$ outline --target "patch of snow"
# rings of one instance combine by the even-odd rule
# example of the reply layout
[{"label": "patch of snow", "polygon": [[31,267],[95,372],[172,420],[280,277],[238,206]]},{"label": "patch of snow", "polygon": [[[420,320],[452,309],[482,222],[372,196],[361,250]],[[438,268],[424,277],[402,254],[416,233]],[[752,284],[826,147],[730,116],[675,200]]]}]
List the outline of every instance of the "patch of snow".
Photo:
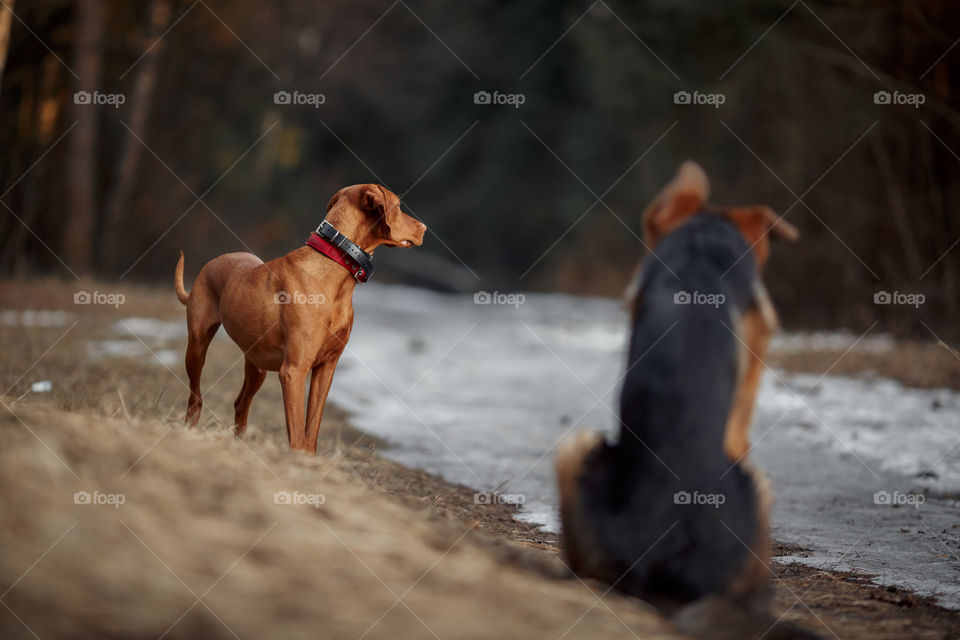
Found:
[{"label": "patch of snow", "polygon": [[73,318],[73,314],[60,310],[8,310],[0,311],[0,326],[36,328],[57,327],[65,326],[69,320]]}]

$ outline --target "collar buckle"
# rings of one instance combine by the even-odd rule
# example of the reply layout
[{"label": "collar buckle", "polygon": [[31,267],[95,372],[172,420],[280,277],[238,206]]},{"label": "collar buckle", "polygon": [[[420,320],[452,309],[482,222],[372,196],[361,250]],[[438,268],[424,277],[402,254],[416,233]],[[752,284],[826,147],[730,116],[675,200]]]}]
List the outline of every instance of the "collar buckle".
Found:
[{"label": "collar buckle", "polygon": [[365,283],[373,274],[373,268],[372,255],[364,251],[346,236],[338,231],[334,226],[324,219],[316,229],[314,234],[330,245],[336,247],[344,258],[348,258],[349,262],[344,262],[340,256],[334,256],[315,245],[308,239],[307,244],[327,255],[338,262],[348,270],[359,283]]}]

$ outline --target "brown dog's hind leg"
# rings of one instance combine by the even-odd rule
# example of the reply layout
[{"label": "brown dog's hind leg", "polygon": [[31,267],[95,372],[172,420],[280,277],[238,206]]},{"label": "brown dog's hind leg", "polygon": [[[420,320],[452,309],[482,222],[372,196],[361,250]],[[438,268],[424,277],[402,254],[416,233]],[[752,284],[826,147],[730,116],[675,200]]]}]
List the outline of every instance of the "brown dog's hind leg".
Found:
[{"label": "brown dog's hind leg", "polygon": [[188,326],[188,342],[185,359],[185,365],[189,379],[190,393],[186,415],[184,421],[188,426],[193,427],[197,426],[202,406],[202,400],[200,384],[201,375],[205,360],[207,350],[212,339],[221,324],[217,321],[202,327]]},{"label": "brown dog's hind leg", "polygon": [[234,404],[235,410],[235,433],[236,437],[242,437],[246,430],[248,415],[252,400],[254,396],[261,386],[266,376],[266,371],[258,368],[252,361],[247,358],[245,360],[245,372],[243,384]]}]

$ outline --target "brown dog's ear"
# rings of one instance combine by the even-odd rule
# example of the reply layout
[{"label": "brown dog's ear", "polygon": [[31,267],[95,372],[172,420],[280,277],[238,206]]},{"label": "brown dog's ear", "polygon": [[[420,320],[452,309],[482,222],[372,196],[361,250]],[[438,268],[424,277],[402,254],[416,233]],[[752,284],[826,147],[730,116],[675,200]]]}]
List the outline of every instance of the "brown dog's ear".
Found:
[{"label": "brown dog's ear", "polygon": [[703,208],[709,195],[709,182],[705,172],[698,163],[688,160],[681,165],[675,177],[656,197],[643,213],[644,238],[648,247],[653,248],[665,236],[678,227],[685,221]]},{"label": "brown dog's ear", "polygon": [[366,185],[363,190],[360,199],[361,207],[366,211],[375,215],[381,216],[385,214],[386,202],[385,197],[382,190],[373,185]]},{"label": "brown dog's ear", "polygon": [[328,213],[340,199],[344,193],[345,189],[340,189],[333,195],[329,201],[326,209]]},{"label": "brown dog's ear", "polygon": [[[391,228],[396,224],[399,213],[399,202],[392,202],[390,196],[384,188],[378,185],[367,185],[364,189],[360,200],[362,208],[372,214],[381,226],[381,235],[385,238],[389,238]],[[396,196],[392,196],[392,200],[397,201]]]},{"label": "brown dog's ear", "polygon": [[769,238],[796,241],[799,237],[799,233],[796,228],[774,212],[770,207],[763,205],[756,205],[747,207],[735,207],[723,210],[721,214],[736,225],[754,251],[758,266],[763,267],[769,255]]}]

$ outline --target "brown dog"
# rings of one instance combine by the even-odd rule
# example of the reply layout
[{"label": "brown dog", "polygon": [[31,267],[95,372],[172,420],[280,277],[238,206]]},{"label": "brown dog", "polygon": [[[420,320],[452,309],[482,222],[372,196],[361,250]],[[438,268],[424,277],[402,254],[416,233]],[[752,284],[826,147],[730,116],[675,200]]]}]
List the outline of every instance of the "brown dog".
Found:
[{"label": "brown dog", "polygon": [[[249,408],[268,371],[278,371],[283,394],[286,425],[290,447],[315,453],[323,410],[337,363],[349,339],[354,317],[352,296],[357,279],[367,279],[370,255],[378,246],[419,247],[427,227],[401,211],[399,197],[380,185],[364,184],[347,187],[337,192],[328,204],[324,228],[339,232],[330,243],[314,232],[308,244],[266,264],[250,253],[229,253],[211,260],[201,270],[189,295],[183,286],[183,252],[176,266],[175,283],[177,297],[187,308],[188,340],[185,362],[191,388],[184,422],[195,427],[202,407],[200,380],[208,346],[221,324],[245,355],[245,378],[234,405],[237,437],[245,432]],[[312,372],[306,417],[303,410],[307,372]]]}]

